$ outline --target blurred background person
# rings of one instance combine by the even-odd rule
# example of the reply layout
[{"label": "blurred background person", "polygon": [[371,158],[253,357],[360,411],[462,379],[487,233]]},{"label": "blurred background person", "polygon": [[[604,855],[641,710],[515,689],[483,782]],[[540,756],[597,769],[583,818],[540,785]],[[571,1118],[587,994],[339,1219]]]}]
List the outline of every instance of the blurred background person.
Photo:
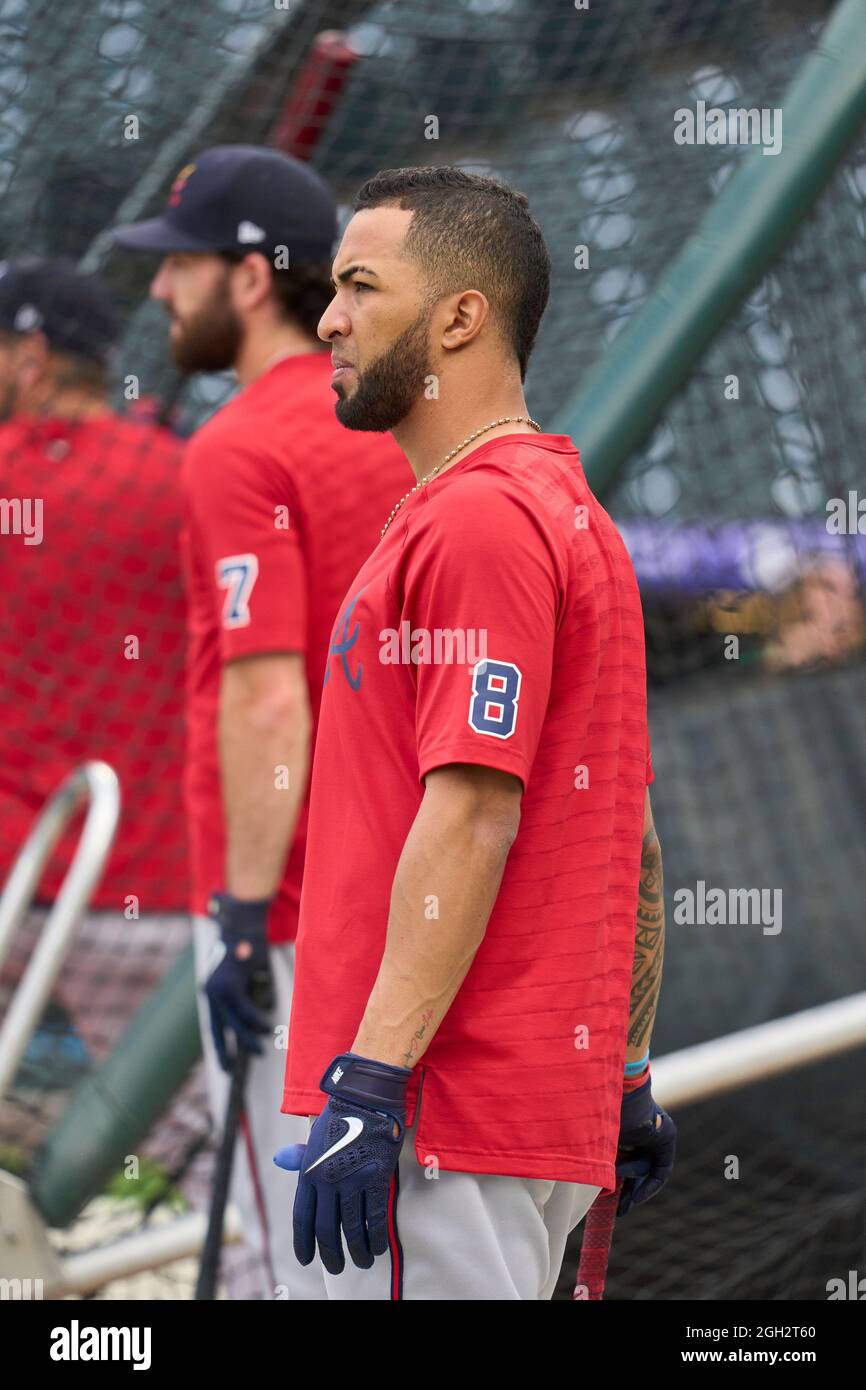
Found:
[{"label": "blurred background person", "polygon": [[[264,1297],[325,1298],[321,1271],[297,1263],[288,1218],[292,1194],[271,1158],[280,1146],[307,1139],[307,1118],[280,1114],[308,811],[308,775],[332,628],[349,583],[378,540],[384,518],[413,481],[407,460],[389,435],[350,433],[335,419],[331,353],[317,338],[317,324],[332,296],[330,253],[337,234],[336,204],[330,189],[310,167],[277,151],[251,146],[216,146],[196,156],[178,172],[164,215],[113,232],[119,246],[163,256],[149,292],[167,311],[171,356],[184,373],[234,371],[240,391],[199,429],[188,445],[183,467],[186,581],[189,595],[188,734],[185,791],[192,850],[192,897],[203,1041],[213,1113],[222,1116],[238,1043],[254,1054],[247,1077],[245,1114],[231,1181]],[[382,373],[395,371],[392,355],[383,352]]]},{"label": "blurred background person", "polygon": [[624,519],[620,523],[641,587],[649,636],[657,632],[669,646],[673,624],[679,621],[691,658],[700,648],[709,667],[731,662],[721,637],[736,636],[741,642],[742,667],[754,664],[773,674],[795,669],[803,671],[840,664],[857,656],[866,643],[866,613],[863,596],[866,573],[866,535],[832,533],[822,519],[793,521],[767,517],[713,525],[659,521],[648,517]]},{"label": "blurred background person", "polygon": [[[114,1041],[142,993],[159,978],[165,958],[151,947],[162,943],[167,922],[179,929],[187,892],[186,835],[180,804],[184,606],[178,550],[181,510],[179,479],[180,443],[168,431],[121,418],[109,405],[109,364],[119,325],[107,289],[63,260],[29,259],[4,264],[0,273],[0,562],[4,598],[0,610],[0,874],[4,880],[44,804],[68,775],[89,759],[105,759],[120,779],[122,808],[115,844],[60,979],[55,999],[94,1061]],[[40,882],[36,911],[20,939],[24,957],[33,944],[29,935],[57,894],[77,843],[80,816],[59,844]]]}]

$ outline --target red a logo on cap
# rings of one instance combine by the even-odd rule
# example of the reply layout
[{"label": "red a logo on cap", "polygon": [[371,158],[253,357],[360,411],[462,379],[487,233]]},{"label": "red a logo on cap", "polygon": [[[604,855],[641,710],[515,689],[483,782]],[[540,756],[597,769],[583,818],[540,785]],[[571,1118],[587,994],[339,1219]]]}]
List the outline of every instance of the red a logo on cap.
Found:
[{"label": "red a logo on cap", "polygon": [[171,186],[169,201],[169,205],[173,207],[178,205],[183,191],[189,178],[194,171],[196,167],[195,163],[190,163],[182,167]]}]

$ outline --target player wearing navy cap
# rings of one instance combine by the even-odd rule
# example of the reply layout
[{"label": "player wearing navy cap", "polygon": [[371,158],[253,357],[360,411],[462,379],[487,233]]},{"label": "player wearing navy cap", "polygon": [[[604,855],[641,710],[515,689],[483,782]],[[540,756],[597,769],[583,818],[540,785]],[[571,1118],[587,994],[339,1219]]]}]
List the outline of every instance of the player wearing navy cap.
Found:
[{"label": "player wearing navy cap", "polygon": [[[28,339],[31,349],[35,344],[32,334],[41,334],[46,347],[53,354],[55,371],[61,365],[60,356],[67,358],[67,370],[76,364],[68,360],[71,355],[77,362],[79,384],[82,379],[82,368],[88,362],[103,372],[107,369],[119,330],[119,321],[108,292],[99,280],[79,273],[72,262],[63,258],[26,257],[15,261],[0,263],[0,330],[20,345]],[[4,386],[8,403],[13,381],[6,379]]]},{"label": "player wearing navy cap", "polygon": [[[256,1055],[249,1071],[245,1126],[232,1181],[248,1239],[260,1253],[265,1297],[325,1298],[321,1275],[296,1263],[287,1226],[285,1180],[270,1161],[275,1147],[306,1132],[305,1123],[279,1114],[305,844],[307,779],[331,625],[348,581],[374,544],[382,508],[410,477],[407,462],[390,438],[350,434],[333,418],[330,358],[316,336],[316,325],[331,296],[330,255],[337,231],[335,200],[329,188],[309,167],[274,150],[228,145],[205,150],[178,170],[164,215],[113,233],[119,245],[163,256],[150,290],[169,315],[172,357],[187,372],[233,369],[241,390],[193,437],[184,459],[185,562],[189,604],[186,799],[191,835],[196,947],[202,984],[202,1030],[214,1109],[221,1112],[236,1039]],[[250,992],[257,976],[270,977],[274,1005],[256,1008]]]},{"label": "player wearing navy cap", "polygon": [[117,244],[128,249],[149,250],[164,255],[175,252],[245,252],[256,249],[272,259],[280,246],[290,253],[292,265],[320,263],[324,249],[332,245],[336,235],[336,203],[329,188],[310,166],[272,149],[243,145],[222,145],[207,149],[181,168],[173,182],[165,212],[158,217],[114,229],[112,235]]}]

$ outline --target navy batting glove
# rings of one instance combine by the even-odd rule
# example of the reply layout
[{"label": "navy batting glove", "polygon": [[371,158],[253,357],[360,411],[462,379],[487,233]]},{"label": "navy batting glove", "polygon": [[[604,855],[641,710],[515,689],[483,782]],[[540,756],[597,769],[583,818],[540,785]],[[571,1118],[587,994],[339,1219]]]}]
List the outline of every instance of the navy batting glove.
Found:
[{"label": "navy batting glove", "polygon": [[670,1177],[674,1165],[677,1131],[674,1121],[652,1098],[650,1078],[642,1086],[623,1096],[616,1168],[617,1176],[625,1178],[616,1214],[625,1215],[631,1206],[643,1203],[656,1194]]},{"label": "navy batting glove", "polygon": [[271,1024],[267,1015],[275,1004],[266,933],[266,920],[270,899],[245,903],[226,893],[214,893],[208,904],[209,915],[220,927],[220,935],[203,989],[208,1001],[212,1033],[220,1066],[227,1072],[232,1070],[233,1059],[229,1055],[226,1037],[227,1029],[235,1033],[236,1047],[261,1056],[263,1049],[257,1037],[271,1032]]},{"label": "navy batting glove", "polygon": [[390,1218],[396,1229],[397,1167],[405,1132],[405,1094],[412,1070],[349,1054],[337,1055],[319,1084],[330,1100],[314,1122],[306,1145],[291,1145],[275,1154],[276,1165],[299,1173],[293,1213],[295,1254],[302,1265],[310,1264],[317,1246],[326,1271],[339,1275],[345,1267],[343,1236],[353,1263],[361,1269],[371,1268],[375,1257],[388,1251]]}]

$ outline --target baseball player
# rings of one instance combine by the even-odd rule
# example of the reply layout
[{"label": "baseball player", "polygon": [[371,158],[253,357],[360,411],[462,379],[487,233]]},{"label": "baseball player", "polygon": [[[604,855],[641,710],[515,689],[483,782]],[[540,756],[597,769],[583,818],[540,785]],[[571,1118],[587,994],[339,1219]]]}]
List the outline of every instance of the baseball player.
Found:
[{"label": "baseball player", "polygon": [[[58,985],[57,997],[94,1060],[102,1057],[127,1025],[137,1003],[165,970],[167,941],[180,950],[186,936],[187,854],[184,819],[179,807],[183,692],[184,601],[177,545],[182,517],[179,477],[181,443],[169,432],[123,418],[109,407],[109,375],[119,324],[106,288],[64,260],[29,258],[0,266],[0,493],[2,500],[0,639],[0,881],[5,878],[45,802],[70,773],[88,759],[104,759],[118,772],[122,812],[115,843]],[[63,837],[41,878],[38,901],[54,902],[78,841],[80,824]],[[42,914],[21,934],[24,945]]]},{"label": "baseball player", "polygon": [[418,481],[395,495],[382,517],[380,541],[349,586],[333,628],[316,748],[283,1110],[311,1117],[308,1143],[284,1148],[275,1161],[298,1176],[293,1223],[297,1259],[320,1269],[329,1299],[537,1300],[552,1297],[567,1237],[600,1192],[614,1189],[617,1142],[631,1152],[626,1203],[652,1196],[671,1170],[674,1124],[652,1101],[647,1052],[661,962],[660,923],[636,960],[636,926],[644,828],[651,835],[643,630],[638,590],[626,549],[589,487],[571,439],[544,433],[527,412],[521,385],[548,295],[550,256],[524,196],[493,180],[448,167],[385,171],[364,184],[333,264],[335,296],[319,323],[319,336],[331,344],[337,418],[351,430],[392,430]]},{"label": "baseball player", "polygon": [[[295,1260],[287,1220],[285,1179],[272,1165],[274,1147],[306,1132],[305,1122],[279,1114],[306,830],[308,766],[317,720],[331,625],[348,582],[374,543],[383,506],[412,481],[405,458],[388,436],[351,434],[334,418],[330,360],[315,331],[330,296],[330,257],[337,234],[333,194],[309,166],[269,149],[220,145],[192,159],[176,176],[164,216],[114,232],[119,245],[162,254],[151,290],[169,315],[172,357],[186,372],[234,370],[240,390],[191,440],[182,466],[186,511],[185,556],[190,628],[185,789],[192,845],[192,904],[202,997],[202,1033],[215,1114],[224,1109],[228,1071],[238,1042],[254,1054],[246,1094],[246,1115],[233,1174],[233,1195],[261,1268],[261,1294],[271,1298],[325,1298],[321,1277]],[[271,1005],[255,1004],[252,985],[263,975],[274,995]]]}]

